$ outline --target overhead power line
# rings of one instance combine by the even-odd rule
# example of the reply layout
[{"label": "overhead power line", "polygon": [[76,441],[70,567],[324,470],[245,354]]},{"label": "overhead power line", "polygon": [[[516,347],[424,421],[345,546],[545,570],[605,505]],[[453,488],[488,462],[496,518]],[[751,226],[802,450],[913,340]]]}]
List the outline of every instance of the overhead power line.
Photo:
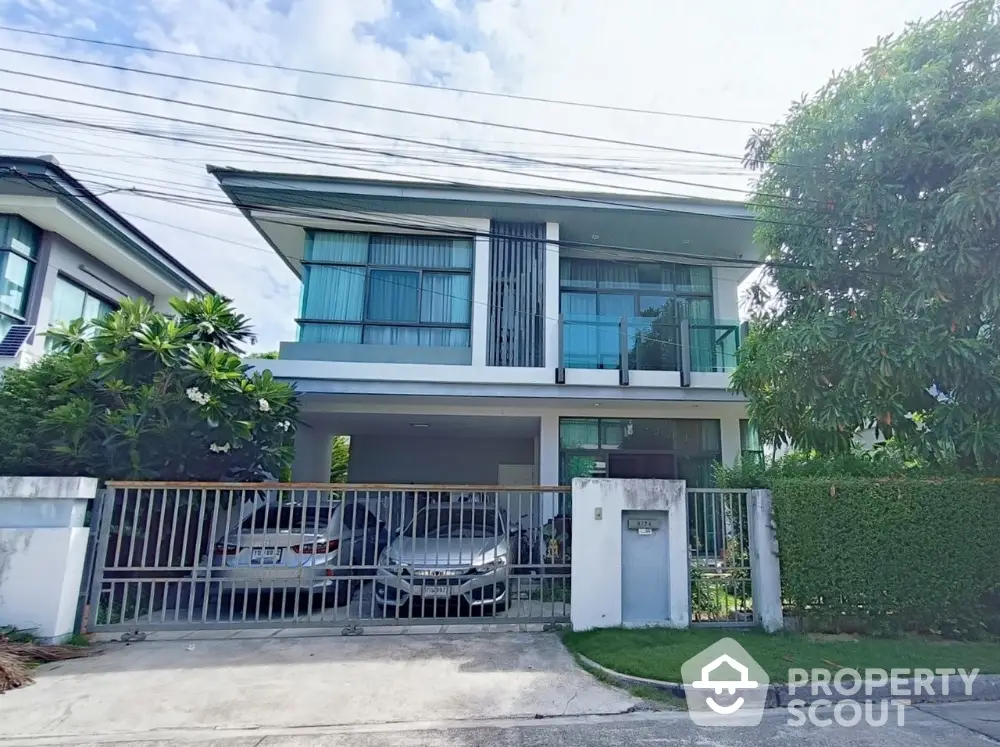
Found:
[{"label": "overhead power line", "polygon": [[[744,156],[631,141],[516,125],[474,119],[347,100],[327,98],[298,93],[225,82],[104,63],[0,47],[0,51],[44,57],[62,61],[117,70],[127,72],[253,92],[301,99],[330,104],[342,105],[397,114],[435,119],[479,126],[507,129],[537,134],[651,150],[702,156],[744,162]],[[6,73],[21,74],[48,80],[45,76],[21,71],[1,70]],[[75,82],[51,77],[54,82],[73,84]],[[107,89],[114,92],[126,94],[131,92],[116,89]]]},{"label": "overhead power line", "polygon": [[115,42],[0,25],[0,30],[73,42],[207,61],[220,62],[244,66],[341,79],[473,95],[608,111],[706,121],[763,126],[772,124],[765,121],[618,106],[464,88],[440,86],[410,81],[404,81],[310,69],[217,56],[174,51],[133,44]]},{"label": "overhead power line", "polygon": [[[438,143],[312,122],[305,122],[283,117],[189,101],[176,98],[120,89],[35,73],[0,68],[0,72],[89,89],[232,115],[244,116],[267,121],[411,144],[469,154],[492,156],[528,164],[601,173],[607,175],[716,190],[746,194],[744,189],[714,185],[642,174],[631,174],[595,166],[551,161],[513,154],[506,154],[462,146]],[[300,143],[334,147],[346,150],[467,168],[488,170],[517,175],[523,175],[518,172],[477,164],[466,164],[444,161],[423,156],[373,150],[359,146],[325,143],[275,134],[245,131],[252,134]],[[532,177],[605,187],[609,185],[568,178],[531,173]],[[775,208],[791,210],[812,210],[794,205],[770,205]],[[760,197],[788,200],[788,196],[766,193],[757,193]],[[653,194],[661,194],[657,191],[632,188]],[[82,105],[99,106],[88,102],[77,102]],[[204,126],[217,126],[200,122]],[[146,116],[142,111],[134,113]]]},{"label": "overhead power line", "polygon": [[[522,239],[522,237],[500,231],[473,229],[466,224],[450,223],[441,218],[403,218],[367,217],[363,214],[369,209],[364,205],[339,196],[334,200],[330,199],[311,201],[309,195],[301,195],[283,205],[279,197],[266,205],[239,205],[227,199],[213,199],[200,195],[166,192],[138,187],[123,190],[118,185],[96,182],[106,187],[113,187],[118,191],[219,213],[219,208],[231,209],[235,207],[241,210],[276,216],[267,220],[276,224],[302,227],[301,222],[281,221],[282,216],[314,220],[344,220],[358,225],[412,231],[417,230],[446,235],[473,237]],[[623,252],[661,261],[665,259],[679,259],[704,265],[756,268],[762,267],[808,271],[815,268],[791,263],[737,258],[678,251],[660,248],[560,239],[545,239],[546,251],[557,253],[559,249],[548,249],[547,246]],[[858,269],[857,275],[893,276],[896,274],[876,270]],[[17,173],[22,178],[30,180],[32,175]]]},{"label": "overhead power line", "polygon": [[[115,188],[116,191],[194,207],[212,206],[216,208],[237,209],[276,216],[274,223],[297,226],[301,224],[280,221],[282,216],[316,220],[345,220],[359,225],[408,230],[419,230],[466,237],[505,238],[519,239],[524,237],[499,231],[474,229],[465,224],[451,223],[442,218],[424,219],[410,217],[394,219],[353,214],[343,215],[351,211],[364,211],[364,206],[341,197],[322,204],[318,201],[312,202],[307,194],[283,205],[279,199],[265,205],[239,205],[227,199],[211,199],[199,194],[195,195],[138,187],[122,188],[114,184],[95,182],[102,186]],[[639,253],[662,258],[682,259],[699,263],[756,268],[768,263],[762,261],[685,252],[656,248],[563,239],[545,239],[544,244],[556,247],[582,248]],[[48,189],[44,181],[22,171],[15,171],[14,175],[43,189]],[[787,265],[796,269],[809,269],[799,266]],[[552,252],[557,249],[545,249]]]},{"label": "overhead power line", "polygon": [[[154,133],[134,128],[82,123],[56,116],[1,107],[0,112],[36,117],[43,120],[61,122],[74,127],[85,126],[98,130],[123,133],[175,142],[181,142],[228,151],[283,158],[290,161],[370,173],[375,173],[412,180],[414,175],[384,169],[351,165],[218,143],[201,141],[187,137]],[[583,193],[545,191],[521,187],[490,187],[495,190],[513,195],[529,195],[569,202],[612,206],[626,208],[639,212],[671,214],[692,217],[709,217],[732,221],[790,226],[822,230],[830,227],[755,217],[707,213],[696,210],[656,205],[638,205]],[[430,176],[418,176],[418,180],[431,184],[441,184],[462,189],[480,189],[481,185]],[[237,132],[244,132],[239,129],[154,114],[143,114],[143,116]],[[128,113],[124,109],[38,94],[39,98]],[[698,201],[689,196],[660,194],[661,197],[672,197],[694,202]],[[0,87],[0,91],[24,94],[20,91]],[[605,188],[609,185],[595,184]]]}]

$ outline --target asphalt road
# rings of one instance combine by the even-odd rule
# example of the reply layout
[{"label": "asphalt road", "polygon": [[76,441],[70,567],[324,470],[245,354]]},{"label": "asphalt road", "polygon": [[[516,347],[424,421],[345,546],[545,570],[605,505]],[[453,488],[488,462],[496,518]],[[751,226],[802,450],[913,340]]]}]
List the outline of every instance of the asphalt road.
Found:
[{"label": "asphalt road", "polygon": [[103,737],[98,735],[0,739],[0,747],[59,745],[77,747],[118,744],[138,747],[291,747],[307,746],[350,747],[523,747],[620,747],[624,744],[657,747],[787,747],[802,745],[857,747],[918,747],[929,746],[967,747],[1000,744],[1000,703],[959,703],[906,709],[904,726],[864,727],[789,727],[785,712],[770,711],[760,726],[748,729],[725,728],[707,729],[694,726],[682,712],[641,713],[613,716],[584,716],[526,720],[514,719],[400,723],[358,726],[258,729],[207,729],[120,733]]}]

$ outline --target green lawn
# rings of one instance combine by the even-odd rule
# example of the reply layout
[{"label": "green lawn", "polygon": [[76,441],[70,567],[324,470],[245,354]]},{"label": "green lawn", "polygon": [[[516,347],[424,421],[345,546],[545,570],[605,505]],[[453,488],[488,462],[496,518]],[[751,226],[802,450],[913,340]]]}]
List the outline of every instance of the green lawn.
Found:
[{"label": "green lawn", "polygon": [[737,640],[767,672],[772,683],[788,681],[788,668],[858,669],[925,668],[954,667],[969,671],[978,667],[982,673],[1000,673],[1000,642],[960,642],[911,637],[897,638],[860,638],[856,640],[790,633],[767,635],[762,632],[719,629],[696,629],[683,631],[664,629],[626,629],[615,628],[578,633],[566,632],[563,640],[569,649],[618,672],[659,680],[682,682],[681,664],[720,638],[731,637]]}]

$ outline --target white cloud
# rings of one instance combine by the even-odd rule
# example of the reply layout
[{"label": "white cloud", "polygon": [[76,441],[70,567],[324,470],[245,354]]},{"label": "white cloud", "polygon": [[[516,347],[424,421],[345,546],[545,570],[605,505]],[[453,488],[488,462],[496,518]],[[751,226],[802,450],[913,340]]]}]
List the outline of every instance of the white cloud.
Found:
[{"label": "white cloud", "polygon": [[[946,8],[951,0],[848,0],[827,4],[775,0],[669,3],[652,0],[482,0],[469,12],[469,3],[431,0],[425,12],[441,11],[441,35],[429,33],[415,20],[412,31],[400,33],[390,0],[152,0],[118,5],[87,0],[0,0],[0,22],[32,23],[37,29],[71,33],[97,28],[95,36],[181,51],[396,80],[424,81],[443,76],[449,85],[527,95],[767,121],[780,117],[791,100],[822,85],[832,70],[853,64],[877,36],[901,29],[905,21]],[[748,181],[736,162],[625,148],[141,76],[0,52],[0,66],[223,107],[226,114],[0,74],[0,85],[29,95],[0,94],[1,106],[68,117],[74,121],[136,127],[204,140],[207,132],[140,117],[147,112],[322,141],[328,148],[263,142],[251,135],[213,133],[214,141],[272,153],[285,152],[329,163],[322,165],[64,126],[30,125],[0,112],[0,152],[53,153],[80,178],[225,200],[203,167],[207,163],[276,170],[338,173],[337,165],[371,166],[399,172],[505,184],[517,179],[502,174],[383,159],[336,150],[336,145],[350,144],[465,161],[465,157],[308,128],[294,122],[309,122],[559,159],[586,156],[606,167],[655,169],[660,176],[743,188]],[[496,122],[739,155],[751,127],[479,97],[97,47],[72,45],[0,31],[0,46],[55,53],[234,83]],[[294,337],[298,282],[237,211],[213,206],[207,211],[119,193],[105,198],[117,209],[152,220],[135,222],[252,317],[265,348]],[[738,195],[573,171],[572,178],[638,188],[733,197]],[[32,98],[41,93],[123,108],[129,113],[108,112]],[[290,118],[287,124],[254,120],[232,113],[243,110]],[[556,181],[519,179],[522,184],[555,187]]]}]

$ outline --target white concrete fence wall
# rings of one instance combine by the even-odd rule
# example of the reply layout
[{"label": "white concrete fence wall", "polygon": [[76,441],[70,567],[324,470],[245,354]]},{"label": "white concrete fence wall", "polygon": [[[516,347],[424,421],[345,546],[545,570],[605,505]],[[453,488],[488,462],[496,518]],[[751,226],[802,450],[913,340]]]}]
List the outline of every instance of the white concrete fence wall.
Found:
[{"label": "white concrete fence wall", "polygon": [[[623,620],[623,511],[666,516],[667,549],[661,562],[666,564],[666,574],[662,568],[648,568],[652,594],[665,581],[669,598],[660,618],[639,624],[686,629],[691,623],[691,601],[688,502],[685,481],[672,480],[575,478],[572,487],[572,545],[573,549],[571,622],[574,630],[614,627],[631,624]],[[769,490],[751,490],[748,495],[752,601],[755,623],[768,632],[775,632],[783,628],[780,576],[777,544]]]},{"label": "white concrete fence wall", "polygon": [[98,481],[93,478],[20,477],[0,477],[0,625],[30,631],[45,641],[62,641],[74,632],[89,534],[85,521],[88,503],[97,496]]}]

